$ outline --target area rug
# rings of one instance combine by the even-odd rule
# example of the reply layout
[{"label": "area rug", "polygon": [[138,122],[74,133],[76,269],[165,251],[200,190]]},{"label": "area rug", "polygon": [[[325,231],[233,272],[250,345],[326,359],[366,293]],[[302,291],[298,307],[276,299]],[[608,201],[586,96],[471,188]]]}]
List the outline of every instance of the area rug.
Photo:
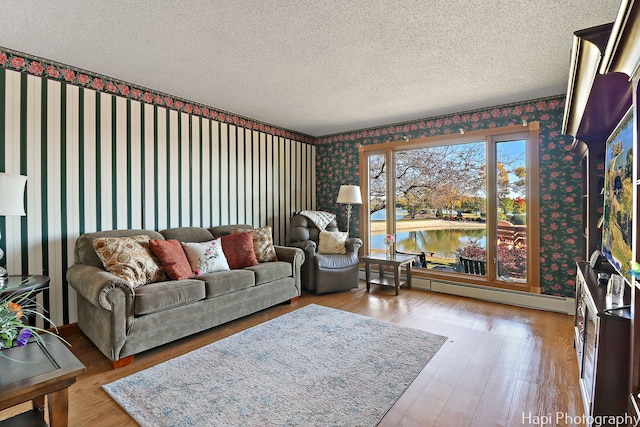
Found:
[{"label": "area rug", "polygon": [[375,426],[445,342],[446,337],[319,305],[309,305],[186,354],[103,386],[107,393],[142,426]]}]

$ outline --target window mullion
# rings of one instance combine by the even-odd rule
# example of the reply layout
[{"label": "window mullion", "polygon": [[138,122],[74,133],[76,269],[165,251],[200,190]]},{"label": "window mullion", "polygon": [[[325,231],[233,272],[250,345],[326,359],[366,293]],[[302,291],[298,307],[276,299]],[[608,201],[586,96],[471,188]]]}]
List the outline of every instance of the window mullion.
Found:
[{"label": "window mullion", "polygon": [[387,148],[386,153],[387,170],[386,191],[387,198],[386,209],[386,229],[388,234],[396,235],[396,217],[395,213],[396,199],[395,193],[396,182],[396,178],[395,155],[393,150]]},{"label": "window mullion", "polygon": [[497,213],[497,164],[496,143],[493,137],[486,138],[486,153],[487,165],[486,169],[487,189],[486,193],[487,201],[487,229],[486,248],[487,270],[487,279],[491,282],[495,281],[497,277],[497,224],[498,220]]}]

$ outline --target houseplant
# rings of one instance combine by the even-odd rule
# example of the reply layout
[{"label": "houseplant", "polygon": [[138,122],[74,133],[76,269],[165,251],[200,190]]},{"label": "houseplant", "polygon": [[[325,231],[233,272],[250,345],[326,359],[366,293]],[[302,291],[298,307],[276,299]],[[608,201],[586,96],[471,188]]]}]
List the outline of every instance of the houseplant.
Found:
[{"label": "houseplant", "polygon": [[[32,290],[21,293],[16,292],[0,297],[0,354],[2,354],[2,350],[16,346],[21,347],[27,344],[30,338],[39,341],[43,340],[40,336],[41,333],[46,333],[57,336],[68,345],[68,343],[57,335],[58,330],[52,322],[43,314],[36,310],[39,306],[31,296]],[[30,325],[26,320],[30,317],[35,318],[39,317],[52,324],[54,332]]]}]

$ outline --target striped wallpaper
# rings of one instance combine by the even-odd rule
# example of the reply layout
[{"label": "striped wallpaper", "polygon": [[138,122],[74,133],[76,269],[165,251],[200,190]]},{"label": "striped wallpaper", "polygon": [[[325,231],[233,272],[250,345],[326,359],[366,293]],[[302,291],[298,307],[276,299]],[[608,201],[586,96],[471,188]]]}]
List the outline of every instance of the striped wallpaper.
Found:
[{"label": "striped wallpaper", "polygon": [[66,268],[72,264],[75,239],[82,233],[110,229],[137,228],[160,230],[180,226],[205,226],[241,223],[273,226],[275,243],[284,244],[287,231],[289,214],[294,210],[315,209],[315,147],[308,143],[164,107],[20,72],[0,68],[0,172],[27,174],[26,217],[0,217],[1,246],[5,251],[8,274],[45,274],[51,277],[50,290],[37,297],[56,325],[76,323],[75,294],[65,281]]}]

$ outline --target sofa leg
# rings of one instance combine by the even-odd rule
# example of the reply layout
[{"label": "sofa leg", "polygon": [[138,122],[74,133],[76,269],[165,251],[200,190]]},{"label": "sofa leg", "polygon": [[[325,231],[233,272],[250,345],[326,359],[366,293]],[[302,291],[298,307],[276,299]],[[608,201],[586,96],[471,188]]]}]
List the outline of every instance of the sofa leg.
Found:
[{"label": "sofa leg", "polygon": [[112,361],[112,365],[114,369],[116,369],[132,364],[134,360],[135,355],[130,355],[115,361]]},{"label": "sofa leg", "polygon": [[291,300],[285,301],[285,304],[293,304],[298,302],[299,298],[299,296],[296,296],[296,297],[289,299]]}]

